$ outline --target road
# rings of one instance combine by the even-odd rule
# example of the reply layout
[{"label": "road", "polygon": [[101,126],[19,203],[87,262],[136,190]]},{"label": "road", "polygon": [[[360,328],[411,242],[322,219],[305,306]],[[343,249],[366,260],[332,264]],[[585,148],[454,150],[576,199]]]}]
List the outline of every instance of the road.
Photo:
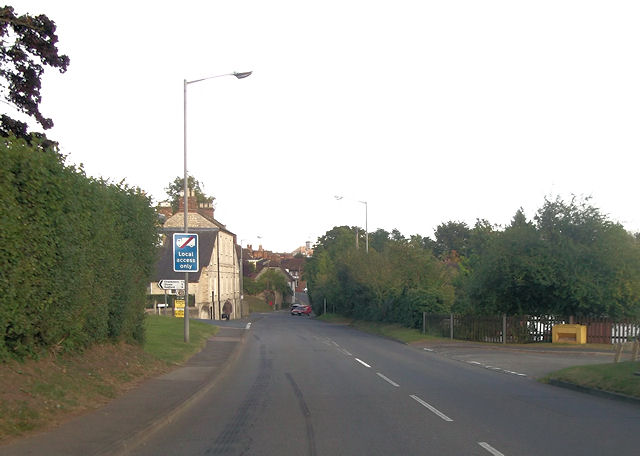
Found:
[{"label": "road", "polygon": [[284,312],[265,315],[252,323],[242,355],[233,368],[199,403],[191,407],[160,432],[150,437],[132,453],[138,455],[421,455],[596,455],[637,454],[640,447],[640,406],[592,396],[538,383],[529,376],[492,369],[359,332],[350,327],[326,324],[311,318],[291,316]]}]

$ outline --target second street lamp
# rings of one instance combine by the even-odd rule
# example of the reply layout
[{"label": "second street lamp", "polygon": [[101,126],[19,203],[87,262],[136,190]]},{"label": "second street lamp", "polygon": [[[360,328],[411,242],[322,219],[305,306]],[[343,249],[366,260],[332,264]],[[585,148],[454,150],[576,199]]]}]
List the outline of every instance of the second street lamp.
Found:
[{"label": "second street lamp", "polygon": [[[187,160],[187,85],[210,79],[228,76],[233,76],[238,79],[242,79],[249,76],[253,73],[250,71],[248,72],[237,72],[211,76],[189,81],[184,78],[183,93],[184,106],[183,129],[184,177],[184,233],[188,233],[188,183]],[[184,342],[189,343],[189,307],[188,303],[189,297],[189,291],[188,272],[185,272],[185,299],[184,322]]]}]

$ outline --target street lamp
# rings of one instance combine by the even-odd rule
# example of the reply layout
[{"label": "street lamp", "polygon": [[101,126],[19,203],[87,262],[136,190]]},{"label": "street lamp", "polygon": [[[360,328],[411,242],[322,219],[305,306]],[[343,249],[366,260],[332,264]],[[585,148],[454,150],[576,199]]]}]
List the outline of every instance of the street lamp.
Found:
[{"label": "street lamp", "polygon": [[[184,173],[184,233],[188,233],[188,185],[187,162],[187,85],[210,79],[228,76],[234,76],[238,79],[242,79],[250,76],[252,72],[230,73],[207,77],[189,81],[184,79],[183,91],[184,109],[183,123]],[[185,299],[184,322],[184,342],[189,343],[189,309],[188,302],[189,298],[188,287],[188,272],[185,272]]]},{"label": "street lamp", "polygon": [[242,245],[245,240],[241,238],[240,243],[241,250],[240,261],[240,300],[241,318],[245,317],[244,316],[243,311],[243,291],[244,293],[243,285],[244,278],[243,265],[243,249]]},{"label": "street lamp", "polygon": [[366,201],[358,201],[361,203],[365,205],[365,225],[366,245],[366,253],[368,254],[369,249],[368,244],[369,246],[368,239],[368,205]]},{"label": "street lamp", "polygon": [[[365,228],[366,248],[366,252],[367,254],[369,250],[368,245],[368,205],[367,201],[359,201],[357,202],[361,203],[365,205]],[[343,196],[342,196],[337,195],[333,197],[338,201],[343,199]],[[357,237],[356,240],[356,246],[358,245],[357,242]]]}]

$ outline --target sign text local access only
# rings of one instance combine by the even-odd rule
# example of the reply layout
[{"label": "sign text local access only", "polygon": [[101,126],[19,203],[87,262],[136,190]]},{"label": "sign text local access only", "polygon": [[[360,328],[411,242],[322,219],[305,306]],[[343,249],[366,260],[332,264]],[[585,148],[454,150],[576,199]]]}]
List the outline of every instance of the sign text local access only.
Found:
[{"label": "sign text local access only", "polygon": [[191,233],[173,233],[173,268],[174,272],[198,272],[199,268],[198,241],[198,235]]}]

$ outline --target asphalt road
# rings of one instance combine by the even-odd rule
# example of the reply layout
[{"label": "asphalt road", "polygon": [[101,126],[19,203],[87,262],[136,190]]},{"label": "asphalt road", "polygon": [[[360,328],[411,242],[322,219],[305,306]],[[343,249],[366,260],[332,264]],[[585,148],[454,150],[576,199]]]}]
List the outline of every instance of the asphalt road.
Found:
[{"label": "asphalt road", "polygon": [[[587,395],[535,382],[531,376],[506,369],[495,369],[434,351],[409,346],[359,332],[349,327],[326,324],[307,317],[297,317],[281,312],[263,316],[252,323],[243,353],[234,368],[198,403],[136,449],[135,455],[423,455],[597,455],[638,454],[640,443],[640,406]],[[491,359],[492,364],[500,364],[500,359]]]}]

